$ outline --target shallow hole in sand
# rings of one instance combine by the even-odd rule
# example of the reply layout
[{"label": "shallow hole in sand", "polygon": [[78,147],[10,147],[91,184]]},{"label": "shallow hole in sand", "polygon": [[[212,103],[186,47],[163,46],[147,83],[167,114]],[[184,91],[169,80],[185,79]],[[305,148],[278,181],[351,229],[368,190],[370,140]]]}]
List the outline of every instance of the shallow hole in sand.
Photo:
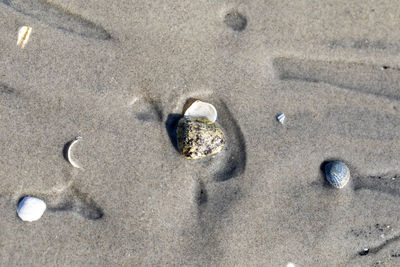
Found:
[{"label": "shallow hole in sand", "polygon": [[246,28],[247,24],[247,18],[243,15],[237,11],[233,10],[232,10],[225,15],[224,22],[228,27],[235,31],[239,31],[238,32],[242,31]]}]

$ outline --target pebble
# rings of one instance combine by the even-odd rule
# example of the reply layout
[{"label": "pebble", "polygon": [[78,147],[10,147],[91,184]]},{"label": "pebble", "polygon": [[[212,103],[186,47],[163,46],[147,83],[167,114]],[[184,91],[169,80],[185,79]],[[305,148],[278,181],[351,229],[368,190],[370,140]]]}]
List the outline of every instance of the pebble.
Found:
[{"label": "pebble", "polygon": [[188,116],[184,116],[178,123],[177,132],[178,149],[185,158],[190,159],[198,159],[214,155],[220,152],[225,145],[226,139],[224,134],[221,128],[214,123],[204,118],[193,118]]}]

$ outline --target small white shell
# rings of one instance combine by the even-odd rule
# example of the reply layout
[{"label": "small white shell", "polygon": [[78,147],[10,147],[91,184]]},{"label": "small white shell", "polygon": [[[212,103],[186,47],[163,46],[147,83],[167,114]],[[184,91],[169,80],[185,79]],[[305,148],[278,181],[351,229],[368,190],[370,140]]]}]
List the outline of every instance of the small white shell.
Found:
[{"label": "small white shell", "polygon": [[41,218],[43,214],[46,209],[46,203],[42,200],[38,198],[34,197],[27,196],[22,199],[18,204],[17,213],[21,220],[30,222],[35,221]]},{"label": "small white shell", "polygon": [[184,116],[189,116],[195,118],[199,118],[201,117],[206,118],[210,121],[214,123],[216,121],[217,117],[217,112],[214,106],[211,104],[197,100],[191,104],[187,109],[184,114]]},{"label": "small white shell", "polygon": [[24,48],[27,43],[28,43],[32,30],[32,28],[27,26],[23,26],[19,29],[18,33],[17,46],[21,46],[19,47]]},{"label": "small white shell", "polygon": [[350,178],[350,172],[346,164],[340,161],[330,161],[325,167],[325,172],[326,178],[329,182],[332,185],[337,188],[342,188],[346,185]]},{"label": "small white shell", "polygon": [[283,113],[279,114],[278,114],[276,118],[277,118],[277,119],[282,125],[284,122],[285,118],[285,114]]},{"label": "small white shell", "polygon": [[72,155],[71,150],[72,152],[72,147],[80,140],[83,138],[80,136],[79,136],[75,138],[70,144],[67,151],[67,158],[71,165],[76,168],[81,168],[81,166],[76,162],[72,159]]}]

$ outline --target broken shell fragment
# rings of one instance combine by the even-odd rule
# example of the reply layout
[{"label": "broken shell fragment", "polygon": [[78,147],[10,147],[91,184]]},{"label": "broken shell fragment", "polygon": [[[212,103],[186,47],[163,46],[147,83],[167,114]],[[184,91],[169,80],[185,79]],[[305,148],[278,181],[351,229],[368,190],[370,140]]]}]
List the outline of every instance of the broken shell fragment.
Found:
[{"label": "broken shell fragment", "polygon": [[325,167],[325,175],[330,184],[336,188],[342,188],[346,185],[350,178],[350,172],[346,164],[340,161],[330,161]]},{"label": "broken shell fragment", "polygon": [[34,197],[26,196],[19,202],[17,210],[17,213],[21,220],[31,222],[35,221],[41,218],[43,214],[46,209],[46,203],[42,200],[38,198]]},{"label": "broken shell fragment", "polygon": [[199,118],[204,117],[202,118],[207,118],[207,120],[213,123],[216,121],[217,117],[217,113],[216,109],[212,104],[200,101],[201,100],[197,100],[191,104],[187,109],[184,114],[184,116],[189,116],[193,118]]},{"label": "broken shell fragment", "polygon": [[190,159],[198,159],[214,155],[220,152],[224,146],[226,141],[225,136],[221,128],[214,123],[204,118],[196,118],[185,116],[178,121],[177,133],[178,149],[185,158]]},{"label": "broken shell fragment", "polygon": [[81,168],[81,166],[73,159],[72,154],[72,149],[75,144],[80,140],[83,138],[80,135],[70,142],[70,143],[67,150],[67,159],[73,167],[77,168]]},{"label": "broken shell fragment", "polygon": [[285,118],[285,114],[283,113],[279,114],[278,114],[276,118],[277,118],[277,119],[282,125],[284,122]]},{"label": "broken shell fragment", "polygon": [[24,48],[27,43],[28,43],[32,30],[32,28],[27,26],[23,26],[19,29],[18,33],[17,46]]}]

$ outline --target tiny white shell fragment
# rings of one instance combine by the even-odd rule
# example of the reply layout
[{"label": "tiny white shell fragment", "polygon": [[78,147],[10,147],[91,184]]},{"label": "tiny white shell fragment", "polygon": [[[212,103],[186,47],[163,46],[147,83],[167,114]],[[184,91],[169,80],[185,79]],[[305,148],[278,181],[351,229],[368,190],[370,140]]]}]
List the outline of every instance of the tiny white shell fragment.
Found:
[{"label": "tiny white shell fragment", "polygon": [[286,267],[295,267],[295,264],[291,262],[288,262]]},{"label": "tiny white shell fragment", "polygon": [[38,198],[34,197],[27,196],[22,199],[18,204],[17,213],[21,220],[31,222],[35,221],[41,218],[43,214],[46,209],[46,203],[42,200]]},{"label": "tiny white shell fragment", "polygon": [[32,30],[32,28],[27,26],[23,26],[19,29],[18,33],[17,46],[24,48],[27,43],[28,43]]},{"label": "tiny white shell fragment", "polygon": [[201,100],[196,100],[196,101],[192,103],[186,111],[185,110],[184,116],[189,116],[195,118],[199,118],[201,117],[206,118],[211,122],[215,122],[217,118],[217,112],[215,108],[212,104],[200,101]]},{"label": "tiny white shell fragment", "polygon": [[128,104],[130,106],[137,102],[139,98],[135,96],[135,98],[134,96]]},{"label": "tiny white shell fragment", "polygon": [[277,118],[277,119],[282,125],[284,122],[285,118],[285,114],[283,113],[279,114],[278,114],[276,118]]},{"label": "tiny white shell fragment", "polygon": [[67,158],[71,165],[76,168],[81,168],[81,166],[76,162],[72,159],[72,148],[78,141],[82,139],[82,138],[83,137],[79,136],[75,138],[70,144],[68,148],[67,154]]}]

